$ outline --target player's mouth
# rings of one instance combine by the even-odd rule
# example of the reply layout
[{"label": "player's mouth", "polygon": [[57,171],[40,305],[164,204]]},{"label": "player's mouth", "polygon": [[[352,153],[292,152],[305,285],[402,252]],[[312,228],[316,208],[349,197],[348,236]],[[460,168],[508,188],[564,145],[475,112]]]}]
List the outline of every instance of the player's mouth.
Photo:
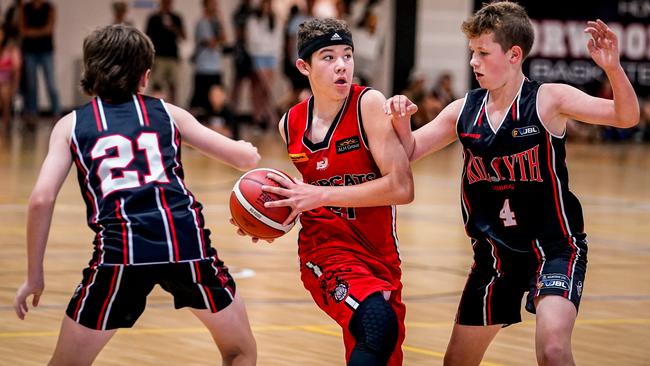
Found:
[{"label": "player's mouth", "polygon": [[484,74],[476,72],[474,72],[475,76],[476,79],[479,80],[484,76]]},{"label": "player's mouth", "polygon": [[335,80],[335,84],[342,87],[347,85],[347,81],[344,77],[340,77]]}]

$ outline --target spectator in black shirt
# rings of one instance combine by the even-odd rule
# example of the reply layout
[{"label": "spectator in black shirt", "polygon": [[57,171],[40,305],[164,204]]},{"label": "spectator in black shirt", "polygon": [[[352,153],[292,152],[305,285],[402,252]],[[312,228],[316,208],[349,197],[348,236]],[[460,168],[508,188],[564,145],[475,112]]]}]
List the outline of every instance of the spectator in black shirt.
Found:
[{"label": "spectator in black shirt", "polygon": [[176,97],[176,86],[179,63],[178,46],[178,41],[186,39],[182,18],[176,13],[172,11],[172,0],[161,0],[159,11],[151,15],[148,20],[146,29],[146,33],[153,42],[156,53],[154,65],[151,76],[151,85],[156,84],[167,88],[168,93],[168,101],[174,104]]}]

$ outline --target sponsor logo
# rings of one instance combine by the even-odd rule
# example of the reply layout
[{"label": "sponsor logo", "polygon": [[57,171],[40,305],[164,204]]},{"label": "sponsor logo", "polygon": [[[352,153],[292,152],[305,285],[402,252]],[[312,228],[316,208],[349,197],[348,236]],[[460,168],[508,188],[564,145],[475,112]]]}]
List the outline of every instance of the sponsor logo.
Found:
[{"label": "sponsor logo", "polygon": [[289,156],[293,163],[299,163],[308,161],[309,159],[306,153],[302,152],[304,153],[293,154],[289,154]]},{"label": "sponsor logo", "polygon": [[350,137],[342,140],[336,141],[336,150],[337,154],[340,154],[356,150],[360,148],[360,141],[358,137],[354,136],[355,137]]},{"label": "sponsor logo", "polygon": [[339,33],[334,33],[334,36],[333,34],[330,40],[333,41],[338,41],[342,40],[341,36],[339,35],[337,34]]},{"label": "sponsor logo", "polygon": [[328,166],[328,158],[326,157],[324,157],[323,160],[317,162],[316,169],[319,170],[325,170]]},{"label": "sponsor logo", "polygon": [[537,285],[537,289],[559,289],[569,291],[569,279],[567,275],[561,274],[546,274],[540,276]]},{"label": "sponsor logo", "polygon": [[533,125],[524,127],[518,128],[516,128],[512,130],[512,136],[516,138],[519,137],[524,137],[537,134],[540,132],[538,127]]},{"label": "sponsor logo", "polygon": [[576,286],[576,290],[578,297],[581,297],[583,286],[583,285],[582,281],[578,281]]}]

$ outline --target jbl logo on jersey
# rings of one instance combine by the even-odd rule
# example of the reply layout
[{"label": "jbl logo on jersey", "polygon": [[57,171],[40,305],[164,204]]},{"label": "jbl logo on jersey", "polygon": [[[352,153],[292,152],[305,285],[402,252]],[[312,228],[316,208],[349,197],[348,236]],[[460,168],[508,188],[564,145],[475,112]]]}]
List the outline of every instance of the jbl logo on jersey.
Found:
[{"label": "jbl logo on jersey", "polygon": [[512,130],[512,136],[515,137],[524,137],[537,134],[539,133],[539,128],[536,126],[533,125],[524,127],[518,128],[516,128]]},{"label": "jbl logo on jersey", "polygon": [[549,288],[555,288],[565,290],[569,290],[569,279],[567,275],[561,274],[545,274],[540,277],[537,286],[538,289]]}]

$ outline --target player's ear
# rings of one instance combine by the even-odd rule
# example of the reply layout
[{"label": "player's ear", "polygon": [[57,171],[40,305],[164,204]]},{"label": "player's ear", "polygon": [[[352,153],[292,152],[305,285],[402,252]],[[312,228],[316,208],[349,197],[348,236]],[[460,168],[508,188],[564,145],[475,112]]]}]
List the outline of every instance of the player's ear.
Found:
[{"label": "player's ear", "polygon": [[523,51],[521,47],[517,45],[515,45],[510,48],[510,55],[509,59],[510,63],[514,64],[523,62]]},{"label": "player's ear", "polygon": [[308,62],[300,58],[296,60],[296,67],[300,72],[302,74],[306,76],[309,76],[310,72],[310,66]]},{"label": "player's ear", "polygon": [[139,92],[144,91],[147,87],[150,77],[151,73],[151,69],[147,69],[143,74],[141,77],[139,85]]}]

